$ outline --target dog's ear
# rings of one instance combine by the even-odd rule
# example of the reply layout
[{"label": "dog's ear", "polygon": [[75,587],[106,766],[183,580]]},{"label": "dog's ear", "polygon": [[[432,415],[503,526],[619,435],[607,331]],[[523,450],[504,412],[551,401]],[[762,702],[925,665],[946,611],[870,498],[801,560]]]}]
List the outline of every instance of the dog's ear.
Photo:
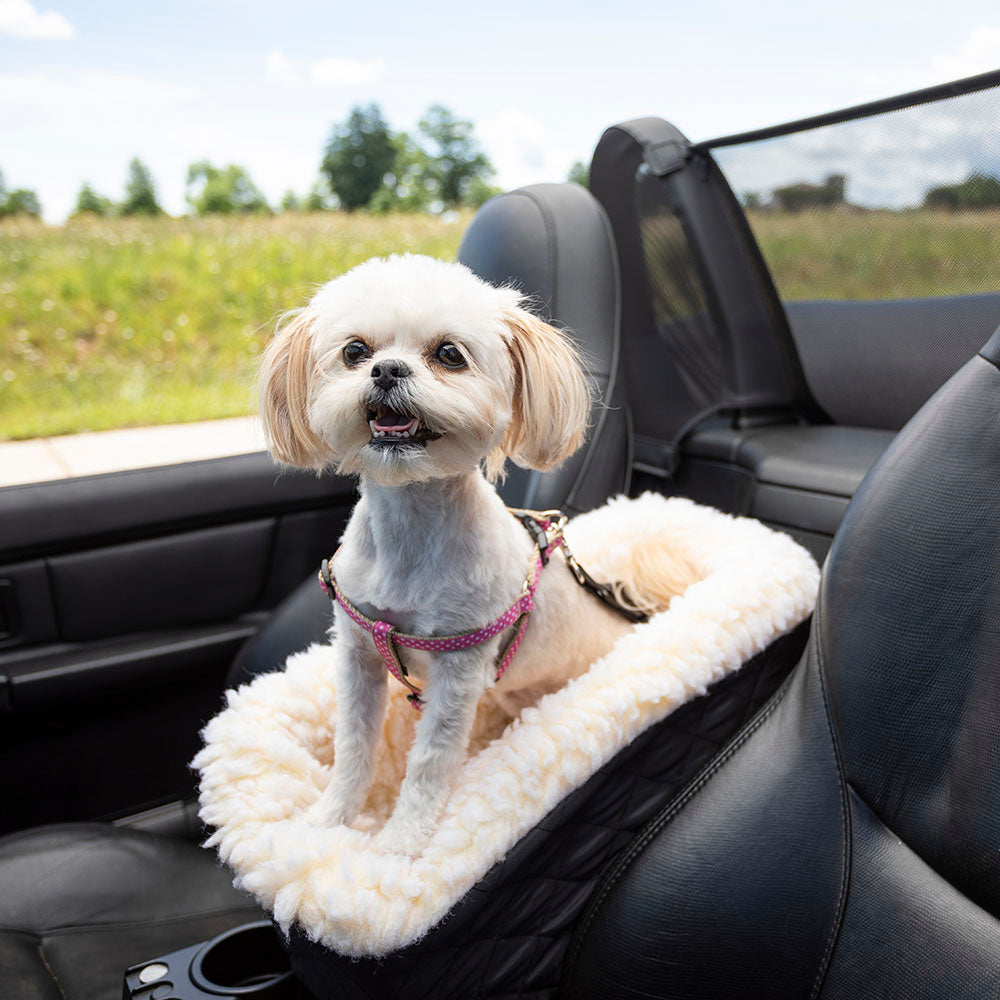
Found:
[{"label": "dog's ear", "polygon": [[486,471],[498,474],[504,456],[524,467],[545,471],[562,462],[579,448],[586,433],[590,407],[590,392],[579,353],[567,335],[519,307],[507,313],[505,320],[509,333],[507,344],[512,363],[515,381],[512,419],[500,448],[501,455],[490,455]]},{"label": "dog's ear", "polygon": [[294,315],[280,328],[264,353],[258,381],[260,414],[269,451],[279,462],[301,468],[321,470],[332,457],[328,448],[309,426],[308,411],[310,399],[311,349],[311,330],[312,316],[305,310]]}]

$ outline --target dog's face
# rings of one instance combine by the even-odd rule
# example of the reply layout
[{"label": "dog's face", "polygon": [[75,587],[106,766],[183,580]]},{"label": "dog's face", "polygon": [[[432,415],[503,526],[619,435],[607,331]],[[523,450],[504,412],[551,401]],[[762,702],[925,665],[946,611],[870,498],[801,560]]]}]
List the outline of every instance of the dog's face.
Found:
[{"label": "dog's face", "polygon": [[518,291],[488,285],[463,266],[414,255],[372,259],[324,286],[307,307],[280,331],[265,355],[261,376],[261,413],[270,449],[280,462],[317,470],[333,463],[340,472],[365,474],[388,486],[466,473],[483,461],[491,478],[498,474],[506,457],[531,468],[548,469],[570,455],[582,441],[589,409],[588,389],[575,350],[566,336],[522,309]]}]

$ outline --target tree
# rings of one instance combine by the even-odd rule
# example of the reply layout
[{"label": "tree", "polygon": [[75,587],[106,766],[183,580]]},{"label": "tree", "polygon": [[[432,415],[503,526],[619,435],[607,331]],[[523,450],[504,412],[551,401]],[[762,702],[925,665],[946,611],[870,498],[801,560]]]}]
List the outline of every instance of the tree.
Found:
[{"label": "tree", "polygon": [[313,213],[325,211],[330,208],[330,196],[325,177],[320,176],[305,197],[302,204],[302,210],[308,213]]},{"label": "tree", "polygon": [[831,174],[826,177],[821,185],[802,182],[774,189],[772,194],[773,200],[779,209],[789,212],[796,212],[808,209],[829,208],[845,204],[846,175],[841,174]]},{"label": "tree", "polygon": [[382,185],[376,192],[368,204],[370,210],[379,214],[395,211],[402,212],[425,212],[433,195],[434,187],[428,176],[428,156],[411,138],[407,133],[400,133],[392,138],[395,154],[392,169],[384,176]]},{"label": "tree", "polygon": [[78,194],[76,204],[72,214],[76,215],[91,214],[96,216],[105,217],[112,215],[114,210],[114,204],[110,199],[96,193],[91,187],[89,182],[84,182]]},{"label": "tree", "polygon": [[357,106],[352,109],[346,121],[333,127],[321,164],[321,172],[325,175],[331,191],[345,210],[350,211],[366,207],[383,184],[385,176],[393,170],[397,151],[392,136],[377,104],[372,103],[365,107]]},{"label": "tree", "polygon": [[263,195],[253,182],[245,168],[232,164],[219,168],[204,160],[189,165],[186,182],[186,199],[191,207],[199,214],[269,213],[270,209]]},{"label": "tree", "polygon": [[125,198],[120,207],[121,214],[125,216],[138,215],[158,215],[164,213],[156,198],[155,184],[150,171],[136,156],[129,162],[125,191]]},{"label": "tree", "polygon": [[32,190],[20,188],[9,192],[4,200],[0,205],[0,216],[7,216],[26,215],[38,218],[41,214],[41,206],[37,194]]},{"label": "tree", "polygon": [[578,184],[589,189],[589,168],[581,161],[576,161],[569,170],[567,178],[568,182]]},{"label": "tree", "polygon": [[446,208],[463,202],[475,180],[487,181],[495,172],[491,162],[473,135],[473,123],[456,118],[448,108],[437,104],[430,107],[418,125],[419,130],[433,146],[428,155],[427,175],[435,186],[437,197]]},{"label": "tree", "polygon": [[19,215],[28,215],[36,217],[41,216],[41,207],[37,194],[32,190],[20,188],[8,192],[2,172],[0,172],[0,217]]},{"label": "tree", "polygon": [[478,209],[487,201],[503,192],[502,188],[492,184],[481,177],[475,177],[471,181],[464,197],[464,203],[471,208]]},{"label": "tree", "polygon": [[964,181],[956,184],[939,186],[929,190],[924,199],[924,207],[942,209],[953,211],[966,210],[978,210],[1000,206],[1000,178],[978,173],[974,173]]},{"label": "tree", "polygon": [[291,189],[287,189],[282,196],[280,203],[280,207],[283,212],[297,212],[302,210],[302,202],[298,195]]}]

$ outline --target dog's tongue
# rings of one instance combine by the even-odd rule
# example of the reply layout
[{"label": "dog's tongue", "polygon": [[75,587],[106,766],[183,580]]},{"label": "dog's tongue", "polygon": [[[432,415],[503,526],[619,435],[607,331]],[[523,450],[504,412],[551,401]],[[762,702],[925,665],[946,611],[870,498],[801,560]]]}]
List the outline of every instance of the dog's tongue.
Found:
[{"label": "dog's tongue", "polygon": [[392,410],[387,410],[375,420],[374,425],[376,429],[383,431],[398,431],[407,430],[414,423],[416,418],[398,413]]}]

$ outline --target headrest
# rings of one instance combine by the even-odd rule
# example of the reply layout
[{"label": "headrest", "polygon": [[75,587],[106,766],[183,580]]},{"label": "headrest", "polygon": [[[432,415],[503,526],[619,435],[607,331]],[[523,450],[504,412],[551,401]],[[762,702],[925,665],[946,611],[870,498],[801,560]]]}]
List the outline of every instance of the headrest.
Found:
[{"label": "headrest", "polygon": [[580,184],[536,184],[493,198],[477,212],[459,247],[458,259],[491,284],[515,286],[531,297],[530,308],[543,319],[571,332],[584,354],[595,388],[588,443],[559,469],[544,474],[513,471],[502,493],[507,501],[518,506],[539,508],[560,507],[572,512],[586,510],[627,489],[629,467],[627,420],[618,382],[619,324],[620,308],[617,260],[610,223],[598,201]]}]

